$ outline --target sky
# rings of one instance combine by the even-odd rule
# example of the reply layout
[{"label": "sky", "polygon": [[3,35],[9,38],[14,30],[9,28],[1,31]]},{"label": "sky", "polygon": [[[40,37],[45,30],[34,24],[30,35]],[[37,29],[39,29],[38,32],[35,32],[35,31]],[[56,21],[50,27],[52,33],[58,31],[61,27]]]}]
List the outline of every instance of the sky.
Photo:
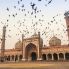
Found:
[{"label": "sky", "polygon": [[[2,38],[2,32],[4,31],[2,31],[4,24],[6,27],[6,41],[5,48],[7,49],[14,48],[17,41],[18,43],[19,39],[20,41],[23,33],[25,37],[23,38],[28,38],[32,36],[35,32],[36,33],[40,32],[41,36],[41,37],[43,40],[43,45],[49,46],[49,40],[54,36],[59,37],[57,38],[61,39],[62,45],[67,44],[68,44],[68,40],[66,28],[66,23],[64,17],[64,13],[67,11],[69,11],[69,0],[52,0],[51,3],[50,2],[49,4],[50,0],[40,0],[42,1],[36,0],[0,0],[0,38]],[[35,4],[34,7],[33,9],[31,5]],[[0,41],[0,46],[1,44],[1,39]],[[35,10],[36,8],[36,12]]]}]

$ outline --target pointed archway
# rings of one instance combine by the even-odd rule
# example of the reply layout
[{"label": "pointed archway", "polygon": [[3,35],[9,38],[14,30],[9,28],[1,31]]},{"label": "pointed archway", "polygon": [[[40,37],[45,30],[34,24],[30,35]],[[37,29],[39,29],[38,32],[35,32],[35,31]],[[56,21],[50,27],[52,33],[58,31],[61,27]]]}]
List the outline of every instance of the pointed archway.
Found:
[{"label": "pointed archway", "polygon": [[46,60],[46,54],[43,54],[42,56],[42,60]]},{"label": "pointed archway", "polygon": [[53,54],[54,60],[58,60],[58,55],[55,53]]},{"label": "pointed archway", "polygon": [[69,60],[69,53],[65,53],[65,56],[66,60]]},{"label": "pointed archway", "polygon": [[64,57],[63,53],[59,53],[59,59],[62,60],[64,59]]},{"label": "pointed archway", "polygon": [[48,56],[48,60],[52,60],[52,55],[50,53],[46,56]]},{"label": "pointed archway", "polygon": [[28,60],[37,60],[37,49],[35,45],[31,43],[27,45],[25,49],[25,59]]}]

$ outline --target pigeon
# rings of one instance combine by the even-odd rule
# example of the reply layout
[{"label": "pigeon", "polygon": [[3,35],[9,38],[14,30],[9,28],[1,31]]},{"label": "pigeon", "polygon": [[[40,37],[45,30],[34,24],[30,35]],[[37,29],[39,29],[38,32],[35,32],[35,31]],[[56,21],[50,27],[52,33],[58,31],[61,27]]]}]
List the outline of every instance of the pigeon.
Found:
[{"label": "pigeon", "polygon": [[9,11],[9,8],[5,9],[8,11]]},{"label": "pigeon", "polygon": [[49,4],[53,1],[51,0],[47,3]]},{"label": "pigeon", "polygon": [[33,10],[35,8],[33,7],[37,4],[32,3],[34,4],[31,4]]}]

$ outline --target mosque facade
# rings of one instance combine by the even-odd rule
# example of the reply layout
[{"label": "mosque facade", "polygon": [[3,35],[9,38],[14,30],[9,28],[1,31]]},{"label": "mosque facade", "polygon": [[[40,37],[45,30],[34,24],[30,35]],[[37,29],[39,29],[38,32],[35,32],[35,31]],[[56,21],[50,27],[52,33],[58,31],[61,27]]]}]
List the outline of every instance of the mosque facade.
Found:
[{"label": "mosque facade", "polygon": [[[49,46],[45,46],[45,44],[43,47],[43,40],[40,35],[40,33],[39,31],[37,35],[36,33],[34,34],[29,38],[23,38],[23,34],[22,37],[22,41],[18,41],[15,45],[15,48],[13,49],[5,49],[5,37],[6,27],[3,27],[3,32],[2,41],[1,48],[0,57],[0,61],[3,61],[7,62],[12,61],[10,62],[17,61],[34,61],[38,60],[43,61],[64,61],[69,60],[69,44],[67,45],[61,45],[61,40],[55,36],[52,37],[49,41]],[[68,38],[69,40],[69,12],[67,12],[64,14],[65,16],[67,28]]]}]

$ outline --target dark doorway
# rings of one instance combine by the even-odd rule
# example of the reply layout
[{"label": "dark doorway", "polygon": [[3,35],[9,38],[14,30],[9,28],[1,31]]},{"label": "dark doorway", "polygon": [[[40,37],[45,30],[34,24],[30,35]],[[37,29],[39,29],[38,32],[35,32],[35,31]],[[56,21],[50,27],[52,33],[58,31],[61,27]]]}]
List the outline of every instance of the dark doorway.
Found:
[{"label": "dark doorway", "polygon": [[7,60],[10,61],[10,57],[9,55]]},{"label": "dark doorway", "polygon": [[14,55],[10,56],[12,57],[12,61],[14,61]]},{"label": "dark doorway", "polygon": [[18,56],[16,54],[15,59],[16,62],[18,60]]},{"label": "dark doorway", "polygon": [[65,56],[66,60],[69,60],[69,53],[66,53]]},{"label": "dark doorway", "polygon": [[35,61],[37,58],[36,53],[34,52],[31,53],[31,57],[32,59],[30,60]]},{"label": "dark doorway", "polygon": [[58,55],[55,53],[53,54],[54,60],[58,60]]},{"label": "dark doorway", "polygon": [[19,58],[19,60],[22,60],[22,55],[20,55]]},{"label": "dark doorway", "polygon": [[42,57],[43,60],[46,60],[46,54],[43,54]]},{"label": "dark doorway", "polygon": [[50,54],[48,54],[48,60],[52,60],[52,55]]},{"label": "dark doorway", "polygon": [[61,52],[59,55],[59,59],[62,60],[64,59],[64,56]]}]

